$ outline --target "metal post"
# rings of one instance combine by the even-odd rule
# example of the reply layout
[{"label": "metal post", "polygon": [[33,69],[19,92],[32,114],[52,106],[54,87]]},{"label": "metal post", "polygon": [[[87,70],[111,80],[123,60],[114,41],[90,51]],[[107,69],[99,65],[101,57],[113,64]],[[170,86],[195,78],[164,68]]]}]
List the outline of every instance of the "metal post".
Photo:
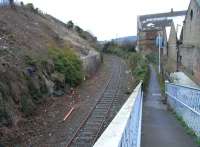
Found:
[{"label": "metal post", "polygon": [[161,71],[161,68],[160,65],[161,67],[160,63],[161,65],[160,60],[160,52],[161,46],[160,41],[161,43],[161,36],[159,31],[159,66],[158,64],[159,68],[158,66],[159,71],[159,75]]}]

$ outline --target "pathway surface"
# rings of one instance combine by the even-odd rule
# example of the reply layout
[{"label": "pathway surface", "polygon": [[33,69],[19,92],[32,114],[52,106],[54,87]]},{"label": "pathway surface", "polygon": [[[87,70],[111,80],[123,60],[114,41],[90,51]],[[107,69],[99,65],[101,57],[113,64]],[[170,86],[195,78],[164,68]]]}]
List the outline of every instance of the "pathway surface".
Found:
[{"label": "pathway surface", "polygon": [[179,123],[176,119],[167,109],[166,105],[162,104],[159,85],[156,73],[152,66],[150,67],[151,71],[151,76],[148,89],[146,96],[144,100],[143,116],[142,133],[142,147],[197,147],[193,138],[187,135],[184,129]]}]

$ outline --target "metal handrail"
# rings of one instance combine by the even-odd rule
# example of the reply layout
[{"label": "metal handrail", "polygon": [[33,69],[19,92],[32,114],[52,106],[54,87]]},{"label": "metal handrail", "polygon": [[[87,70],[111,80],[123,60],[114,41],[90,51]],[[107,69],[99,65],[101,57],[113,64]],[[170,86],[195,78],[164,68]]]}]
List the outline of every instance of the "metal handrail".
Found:
[{"label": "metal handrail", "polygon": [[172,83],[168,81],[166,81],[164,82],[170,85],[173,85],[182,87],[191,89],[195,90],[200,91],[200,88],[193,87],[191,86],[178,84]]},{"label": "metal handrail", "polygon": [[142,111],[142,105],[143,97],[142,86],[142,82],[140,82],[128,99],[116,116],[94,145],[93,147],[140,147],[141,137],[141,131]]},{"label": "metal handrail", "polygon": [[170,84],[167,80],[165,83],[165,93],[168,99],[167,100],[168,103],[171,107],[178,115],[182,117],[183,121],[184,120],[188,127],[192,129],[199,138],[200,136],[200,89],[188,86],[171,83]]}]

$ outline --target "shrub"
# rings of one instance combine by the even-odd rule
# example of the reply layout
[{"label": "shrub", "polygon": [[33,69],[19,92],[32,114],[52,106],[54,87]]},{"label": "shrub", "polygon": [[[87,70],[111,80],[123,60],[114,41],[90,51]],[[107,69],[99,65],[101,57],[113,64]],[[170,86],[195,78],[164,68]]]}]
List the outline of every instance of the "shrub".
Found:
[{"label": "shrub", "polygon": [[55,66],[55,69],[56,71],[65,75],[65,81],[71,86],[75,86],[77,85],[82,81],[83,77],[82,64],[80,60],[74,52],[69,49],[50,49],[50,54],[53,58]]},{"label": "shrub", "polygon": [[34,9],[34,5],[32,3],[28,3],[27,5],[26,3],[26,7],[31,10],[33,11]]},{"label": "shrub", "polygon": [[132,70],[132,72],[137,82],[141,81],[142,79],[144,87],[146,89],[149,79],[149,70],[147,61],[144,56],[143,56],[139,53],[132,53],[129,57],[128,62],[129,60],[129,65]]},{"label": "shrub", "polygon": [[146,56],[147,60],[152,63],[154,64],[158,64],[158,54],[156,53],[152,53],[154,52],[151,53],[147,55]]},{"label": "shrub", "polygon": [[21,104],[21,109],[23,113],[27,116],[31,115],[33,112],[35,108],[35,107],[30,98],[28,97],[30,96],[24,95],[21,97],[21,102],[20,100]]},{"label": "shrub", "polygon": [[24,57],[24,60],[27,65],[34,66],[36,65],[37,61],[31,57],[27,55]]},{"label": "shrub", "polygon": [[29,94],[30,94],[34,103],[39,103],[43,100],[41,99],[42,97],[42,91],[41,93],[40,89],[38,89],[35,85],[33,81],[30,77],[27,77],[27,86],[29,90]]},{"label": "shrub", "polygon": [[75,31],[80,34],[83,33],[83,29],[78,26],[75,26]]},{"label": "shrub", "polygon": [[3,120],[3,119],[7,118],[7,113],[5,109],[5,105],[1,92],[0,94],[0,122],[4,121]]},{"label": "shrub", "polygon": [[70,20],[67,24],[67,28],[69,29],[73,29],[74,27],[74,23],[71,21]]}]

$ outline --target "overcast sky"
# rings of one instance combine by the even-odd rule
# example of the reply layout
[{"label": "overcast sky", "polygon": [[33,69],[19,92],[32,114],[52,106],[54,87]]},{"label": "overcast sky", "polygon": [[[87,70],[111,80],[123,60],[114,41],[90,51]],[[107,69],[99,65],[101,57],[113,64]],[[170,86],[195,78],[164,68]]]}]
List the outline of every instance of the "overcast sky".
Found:
[{"label": "overcast sky", "polygon": [[137,15],[156,13],[165,12],[169,12],[173,7],[174,11],[181,10],[187,10],[190,0],[55,0],[57,1],[51,0],[23,0],[25,3],[30,2],[45,12],[54,16],[64,22],[71,20],[76,24],[88,31],[89,31],[99,38],[97,40],[108,40],[113,38],[132,35],[136,35],[137,29]]}]

